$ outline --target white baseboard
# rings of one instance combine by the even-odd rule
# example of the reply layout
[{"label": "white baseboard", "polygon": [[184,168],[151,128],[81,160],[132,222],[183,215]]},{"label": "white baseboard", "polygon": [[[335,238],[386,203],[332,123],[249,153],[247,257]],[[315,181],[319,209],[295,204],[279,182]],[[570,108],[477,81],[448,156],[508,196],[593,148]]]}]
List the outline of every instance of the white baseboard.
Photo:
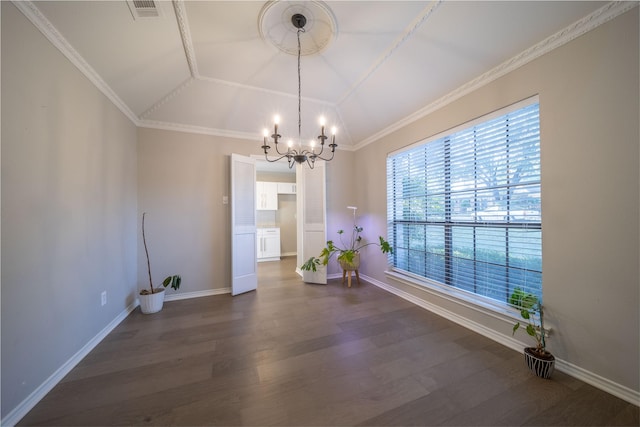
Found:
[{"label": "white baseboard", "polygon": [[137,299],[124,310],[102,330],[66,362],[59,368],[14,409],[8,413],[6,417],[0,421],[1,426],[14,426],[43,398],[92,350],[115,328],[139,305]]},{"label": "white baseboard", "polygon": [[[4,418],[0,421],[0,425],[10,427],[14,426],[43,398],[92,350],[135,309],[140,305],[137,299],[130,305],[65,363]],[[231,288],[221,288],[209,290],[168,295],[165,295],[165,301],[171,301],[231,293]]]},{"label": "white baseboard", "polygon": [[[419,306],[440,316],[445,318],[519,352],[523,351],[524,345],[519,341],[508,335],[504,335],[482,325],[420,298],[365,275],[360,274],[363,279],[387,291]],[[556,358],[556,369],[571,376],[632,404],[640,407],[640,392],[636,391],[561,359]]]},{"label": "white baseboard", "polygon": [[225,288],[219,288],[207,290],[175,294],[165,295],[165,301],[172,301],[188,299],[202,297],[225,294],[231,293],[231,287]]}]

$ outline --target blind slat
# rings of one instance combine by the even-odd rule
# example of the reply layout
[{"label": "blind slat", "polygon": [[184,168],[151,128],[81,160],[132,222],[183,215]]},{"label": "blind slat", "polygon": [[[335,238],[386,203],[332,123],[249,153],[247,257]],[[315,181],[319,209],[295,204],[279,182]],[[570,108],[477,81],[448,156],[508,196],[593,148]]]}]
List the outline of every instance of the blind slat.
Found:
[{"label": "blind slat", "polygon": [[394,250],[389,260],[395,269],[414,274],[506,303],[513,288],[518,287],[542,297],[539,104],[533,103],[470,127],[394,154],[387,158],[388,236]]}]

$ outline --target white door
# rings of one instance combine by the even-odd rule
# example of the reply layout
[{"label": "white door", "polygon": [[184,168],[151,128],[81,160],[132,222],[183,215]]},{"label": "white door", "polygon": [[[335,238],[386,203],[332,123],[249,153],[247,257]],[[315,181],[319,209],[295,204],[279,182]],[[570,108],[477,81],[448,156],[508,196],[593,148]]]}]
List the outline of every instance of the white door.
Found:
[{"label": "white door", "polygon": [[232,251],[232,295],[236,295],[257,289],[257,250],[256,227],[256,175],[255,160],[248,157],[232,154],[231,159],[231,223],[232,237],[231,241]]},{"label": "white door", "polygon": [[[324,161],[317,161],[313,170],[305,165],[297,165],[297,176],[298,224],[298,234],[301,238],[298,245],[298,265],[301,265],[312,256],[318,257],[326,243],[326,230],[325,226],[326,214],[325,204],[326,196],[326,170]],[[325,266],[319,265],[316,273],[306,271],[302,272],[304,282],[311,283],[327,284],[327,274]]]}]

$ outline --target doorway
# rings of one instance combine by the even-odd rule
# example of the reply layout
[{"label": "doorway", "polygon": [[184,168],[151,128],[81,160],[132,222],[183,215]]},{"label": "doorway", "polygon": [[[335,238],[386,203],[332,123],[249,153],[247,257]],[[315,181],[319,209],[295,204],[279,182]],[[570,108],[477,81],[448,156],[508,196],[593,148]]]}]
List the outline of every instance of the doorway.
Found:
[{"label": "doorway", "polygon": [[[258,263],[259,263],[258,273],[269,269],[274,270],[273,266],[266,269],[265,265],[280,262],[285,258],[296,257],[298,252],[297,243],[297,213],[296,168],[289,168],[287,162],[268,162],[262,159],[256,159],[256,183],[257,193],[256,214]],[[275,199],[275,203],[266,203],[265,198]]]},{"label": "doorway", "polygon": [[[295,261],[295,273],[302,277],[305,283],[327,284],[326,266],[319,266],[315,272],[303,271],[298,266],[302,265],[303,260],[320,253],[325,244],[326,236],[325,222],[326,218],[326,170],[324,162],[316,163],[314,168],[307,168],[297,163],[295,171],[289,169],[285,162],[276,165],[253,156],[247,157],[232,153],[231,160],[231,176],[232,280],[231,285],[232,295],[257,289],[258,260],[257,255],[261,243],[257,236],[261,226],[292,226],[291,233],[295,242],[295,251],[284,252]],[[261,171],[260,177],[266,179],[262,172],[292,174],[286,177],[278,176],[275,181],[281,179],[285,185],[292,185],[296,208],[289,210],[294,213],[292,218],[283,220],[277,217],[275,212],[264,214],[266,218],[257,218],[258,212],[257,205],[263,202],[257,191],[258,165],[262,170],[269,167],[285,167],[284,171]],[[278,200],[268,199],[261,210],[277,211]],[[279,262],[282,251],[280,247],[280,254],[272,257]],[[269,185],[272,192],[274,186]]]}]

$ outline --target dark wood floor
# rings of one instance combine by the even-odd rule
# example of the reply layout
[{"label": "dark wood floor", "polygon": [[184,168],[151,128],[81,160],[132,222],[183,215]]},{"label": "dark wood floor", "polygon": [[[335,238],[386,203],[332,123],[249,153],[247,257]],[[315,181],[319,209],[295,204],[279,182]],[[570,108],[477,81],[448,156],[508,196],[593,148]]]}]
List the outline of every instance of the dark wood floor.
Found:
[{"label": "dark wood floor", "polygon": [[137,308],[20,422],[24,425],[344,425],[639,425],[639,408],[556,371],[551,380],[542,380],[528,373],[521,355],[367,283],[349,288],[334,280],[327,285],[304,285],[293,272],[293,259],[277,263],[261,263],[258,291],[234,297],[225,295],[167,302],[162,312],[144,316]]}]

